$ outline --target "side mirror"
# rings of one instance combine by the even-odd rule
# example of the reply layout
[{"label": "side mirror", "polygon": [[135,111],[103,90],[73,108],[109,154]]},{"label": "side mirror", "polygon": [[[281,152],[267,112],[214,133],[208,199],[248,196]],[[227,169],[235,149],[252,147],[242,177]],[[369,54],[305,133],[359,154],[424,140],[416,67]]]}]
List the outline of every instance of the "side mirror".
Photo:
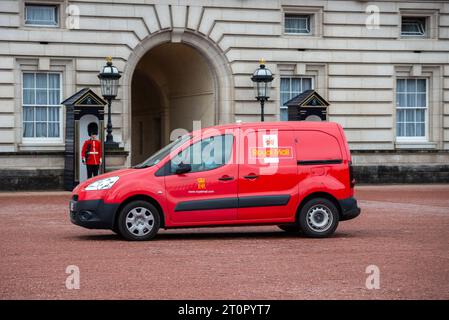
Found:
[{"label": "side mirror", "polygon": [[177,174],[181,174],[186,173],[191,171],[192,169],[191,165],[189,164],[180,163],[177,167],[175,173]]}]

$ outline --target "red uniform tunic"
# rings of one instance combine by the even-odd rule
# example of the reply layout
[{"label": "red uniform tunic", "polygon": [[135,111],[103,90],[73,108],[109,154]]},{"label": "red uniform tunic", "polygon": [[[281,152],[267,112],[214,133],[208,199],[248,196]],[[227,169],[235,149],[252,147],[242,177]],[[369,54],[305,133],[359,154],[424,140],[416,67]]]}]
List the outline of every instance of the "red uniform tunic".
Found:
[{"label": "red uniform tunic", "polygon": [[[98,140],[89,139],[84,142],[82,149],[82,158],[84,162],[88,165],[98,165],[101,163],[102,159],[102,151],[101,142]],[[89,145],[90,145],[88,155],[86,160],[86,151]]]}]

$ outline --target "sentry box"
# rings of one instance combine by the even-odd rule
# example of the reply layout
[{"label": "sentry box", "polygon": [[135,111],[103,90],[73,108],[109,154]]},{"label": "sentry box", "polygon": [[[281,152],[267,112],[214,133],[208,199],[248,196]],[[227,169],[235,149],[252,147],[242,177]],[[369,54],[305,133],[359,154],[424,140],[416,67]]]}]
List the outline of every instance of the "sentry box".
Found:
[{"label": "sentry box", "polygon": [[354,182],[349,148],[341,125],[329,122],[264,122],[218,126],[202,129],[180,137],[154,154],[139,165],[101,175],[82,182],[74,189],[70,203],[70,218],[74,224],[92,229],[110,229],[129,240],[148,240],[153,238],[160,228],[166,228],[250,225],[276,225],[288,232],[300,232],[309,237],[327,237],[333,234],[339,222],[357,217],[361,213],[354,198]]},{"label": "sentry box", "polygon": [[[66,106],[66,119],[64,173],[64,189],[71,190],[79,183],[87,179],[87,172],[86,167],[82,162],[83,155],[82,150],[83,142],[89,138],[88,129],[89,125],[94,125],[98,128],[103,128],[104,116],[104,109],[105,101],[88,88],[84,88],[60,103]],[[99,130],[99,141],[104,141],[103,130]],[[101,167],[100,172],[105,171]]]}]

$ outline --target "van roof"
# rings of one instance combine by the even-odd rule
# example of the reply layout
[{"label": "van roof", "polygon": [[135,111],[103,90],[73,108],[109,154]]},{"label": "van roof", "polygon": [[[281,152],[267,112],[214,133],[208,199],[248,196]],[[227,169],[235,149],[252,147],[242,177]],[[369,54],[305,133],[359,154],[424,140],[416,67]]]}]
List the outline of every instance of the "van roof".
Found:
[{"label": "van roof", "polygon": [[[286,129],[284,130],[293,129],[317,129],[326,131],[329,130],[334,130],[338,128],[339,124],[332,122],[320,122],[298,121],[279,121],[275,122],[255,122],[226,124],[222,125],[213,126],[209,127],[223,130],[229,129],[240,128],[244,129],[247,128],[270,129]],[[207,129],[206,127],[202,130]]]}]

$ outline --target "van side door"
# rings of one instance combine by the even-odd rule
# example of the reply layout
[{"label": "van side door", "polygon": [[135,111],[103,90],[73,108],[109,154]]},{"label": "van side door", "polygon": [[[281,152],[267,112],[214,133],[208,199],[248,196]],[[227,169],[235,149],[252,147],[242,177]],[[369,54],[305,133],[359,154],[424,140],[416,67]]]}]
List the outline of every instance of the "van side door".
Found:
[{"label": "van side door", "polygon": [[[165,184],[168,214],[171,221],[174,225],[198,225],[208,223],[219,223],[223,221],[236,220],[237,216],[237,190],[238,166],[234,158],[236,151],[236,137],[232,134],[222,134],[203,138],[191,144],[179,153],[177,159],[172,159],[163,167],[165,171]],[[190,166],[190,170],[180,173],[176,173],[178,168],[186,165]]]},{"label": "van side door", "polygon": [[240,133],[241,156],[239,160],[239,179],[238,192],[239,200],[238,219],[243,220],[263,222],[278,221],[291,221],[295,216],[298,198],[297,193],[298,184],[295,140],[293,131],[254,129],[243,129]]}]

